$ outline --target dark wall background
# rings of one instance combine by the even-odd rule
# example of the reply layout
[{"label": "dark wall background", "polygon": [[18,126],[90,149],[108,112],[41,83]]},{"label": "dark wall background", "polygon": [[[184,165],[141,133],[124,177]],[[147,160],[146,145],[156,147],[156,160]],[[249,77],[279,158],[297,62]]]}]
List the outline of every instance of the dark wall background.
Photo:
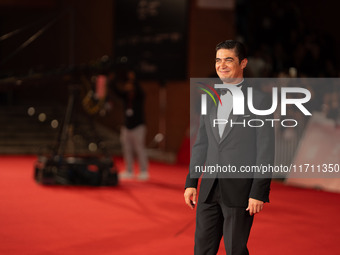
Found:
[{"label": "dark wall background", "polygon": [[[93,1],[89,0],[58,0],[40,1],[36,0],[26,1],[15,0],[11,1],[0,1],[0,36],[42,19],[41,23],[35,24],[25,31],[6,40],[0,41],[0,74],[2,79],[15,75],[28,75],[35,72],[44,72],[72,66],[94,65],[105,55],[112,57],[118,54],[114,51],[116,39],[114,31],[116,19],[114,14],[115,2],[110,0]],[[214,71],[215,44],[229,38],[241,38],[255,45],[262,40],[256,33],[255,23],[263,18],[263,13],[270,14],[270,0],[263,4],[258,1],[238,1],[234,10],[200,8],[195,0],[189,0],[187,6],[186,40],[187,44],[182,58],[177,56],[178,65],[185,63],[187,75],[182,79],[164,79],[161,84],[160,79],[148,79],[141,83],[147,95],[146,100],[146,116],[148,131],[147,143],[149,144],[153,138],[160,130],[166,132],[164,147],[167,151],[176,152],[180,147],[189,126],[189,77],[209,77]],[[337,32],[337,23],[333,21],[337,10],[334,5],[334,1],[325,0],[322,5],[311,5],[309,1],[303,0],[297,0],[298,10],[303,22],[310,27],[314,27],[320,31],[326,32],[331,35],[337,47],[340,41],[340,36]],[[14,90],[19,94],[15,97],[16,102],[24,99],[35,98],[32,94],[41,95],[36,98],[59,97],[64,100],[67,96],[66,84],[62,85],[58,79],[51,79],[47,82],[30,82],[25,89],[21,90],[16,86]],[[58,17],[57,21],[40,37],[10,59],[5,60],[20,44],[37,31],[53,17]],[[112,128],[117,130],[122,120],[118,102],[116,108],[108,116],[101,120]],[[162,110],[159,102],[162,87],[166,100],[166,108]],[[13,89],[13,87],[2,83],[1,90]],[[339,52],[335,51],[334,56],[337,61]],[[165,120],[165,125],[158,120]],[[21,87],[26,86],[24,81]],[[129,23],[129,17],[125,18]],[[59,15],[64,12],[64,16]]]}]

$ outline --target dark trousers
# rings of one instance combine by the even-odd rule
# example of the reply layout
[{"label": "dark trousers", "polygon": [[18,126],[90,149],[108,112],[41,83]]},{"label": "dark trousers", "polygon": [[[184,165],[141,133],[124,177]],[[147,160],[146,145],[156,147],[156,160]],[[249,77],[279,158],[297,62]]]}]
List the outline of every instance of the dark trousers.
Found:
[{"label": "dark trousers", "polygon": [[247,247],[248,238],[253,221],[253,216],[250,216],[248,211],[246,211],[244,207],[229,207],[224,204],[221,198],[218,179],[216,179],[213,187],[208,197],[206,202],[202,203],[199,202],[197,206],[196,217],[195,245],[194,250],[194,255],[215,255],[218,251],[220,242],[223,234],[225,247],[227,255],[248,255],[249,253]]}]

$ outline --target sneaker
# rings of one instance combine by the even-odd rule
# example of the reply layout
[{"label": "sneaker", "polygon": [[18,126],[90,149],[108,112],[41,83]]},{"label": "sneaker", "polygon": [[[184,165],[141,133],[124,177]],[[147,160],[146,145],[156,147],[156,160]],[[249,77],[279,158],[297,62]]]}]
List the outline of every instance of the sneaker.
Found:
[{"label": "sneaker", "polygon": [[130,172],[125,171],[120,173],[119,174],[119,178],[122,179],[132,179],[134,178],[134,174]]},{"label": "sneaker", "polygon": [[137,178],[139,179],[137,180],[141,180],[144,181],[149,179],[149,175],[148,172],[140,172]]}]

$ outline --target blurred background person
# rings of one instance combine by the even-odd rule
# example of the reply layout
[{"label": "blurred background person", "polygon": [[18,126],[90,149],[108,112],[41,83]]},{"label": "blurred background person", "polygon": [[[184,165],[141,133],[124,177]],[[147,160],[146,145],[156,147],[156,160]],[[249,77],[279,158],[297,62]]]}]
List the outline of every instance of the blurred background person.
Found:
[{"label": "blurred background person", "polygon": [[123,104],[124,125],[121,127],[120,134],[120,138],[126,169],[118,176],[122,179],[130,179],[134,178],[134,152],[137,156],[139,165],[139,173],[136,177],[140,180],[146,180],[149,178],[148,167],[148,162],[145,144],[146,129],[144,111],[144,102],[145,96],[143,91],[137,80],[135,71],[129,67],[125,66],[117,68],[116,72],[110,77],[110,90],[114,93],[122,100]]}]

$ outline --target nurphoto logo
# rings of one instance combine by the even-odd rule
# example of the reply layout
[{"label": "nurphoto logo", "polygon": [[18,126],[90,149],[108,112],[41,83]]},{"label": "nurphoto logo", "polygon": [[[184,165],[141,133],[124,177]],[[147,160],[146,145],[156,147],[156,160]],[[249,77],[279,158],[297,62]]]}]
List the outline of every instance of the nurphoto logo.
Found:
[{"label": "nurphoto logo", "polygon": [[[287,116],[287,105],[294,105],[306,116],[311,116],[311,114],[304,105],[309,102],[311,98],[311,94],[308,89],[299,87],[272,87],[272,94],[271,92],[272,103],[269,109],[255,109],[253,101],[253,96],[254,92],[252,87],[248,87],[246,92],[247,94],[247,107],[252,114],[259,116],[270,116],[277,110],[279,103],[279,94],[280,96],[280,104],[281,116]],[[201,94],[201,115],[207,115],[207,96],[208,94],[216,106],[219,106],[213,94],[217,97],[218,101],[222,105],[221,98],[215,89],[220,89],[225,90],[231,93],[233,102],[232,103],[232,115],[245,115],[245,97],[241,88],[232,84],[215,84],[214,88],[202,82],[197,83],[204,85],[210,89],[212,93],[207,89],[200,87],[198,88],[207,94]],[[252,127],[260,127],[264,125],[265,121],[270,122],[273,128],[275,122],[280,122],[283,127],[294,127],[298,125],[298,121],[294,119],[276,119],[272,118],[264,119],[248,119],[248,121],[244,120],[241,122],[233,122],[232,120],[224,119],[216,119],[213,120],[213,126],[229,123],[231,126],[236,125],[240,125]],[[289,98],[288,95],[293,96],[295,98]]]}]

